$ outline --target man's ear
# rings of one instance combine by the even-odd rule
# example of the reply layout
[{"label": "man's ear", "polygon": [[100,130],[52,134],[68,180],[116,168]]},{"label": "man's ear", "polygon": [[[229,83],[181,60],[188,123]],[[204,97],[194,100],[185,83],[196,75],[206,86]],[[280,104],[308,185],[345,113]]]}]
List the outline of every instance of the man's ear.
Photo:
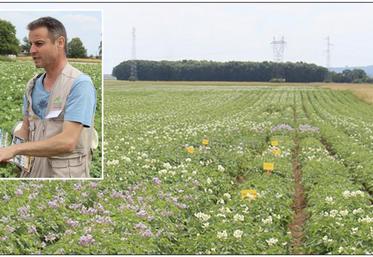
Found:
[{"label": "man's ear", "polygon": [[61,37],[57,38],[57,44],[58,48],[64,48],[65,46],[65,41],[66,41],[64,37],[63,36],[59,36]]}]

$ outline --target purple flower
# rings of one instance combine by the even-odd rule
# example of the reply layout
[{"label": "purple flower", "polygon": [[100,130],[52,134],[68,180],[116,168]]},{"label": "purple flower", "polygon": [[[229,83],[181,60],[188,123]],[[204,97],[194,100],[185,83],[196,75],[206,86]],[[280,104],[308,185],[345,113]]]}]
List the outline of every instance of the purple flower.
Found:
[{"label": "purple flower", "polygon": [[161,216],[166,217],[172,216],[173,214],[173,212],[171,211],[165,210],[161,212]]},{"label": "purple flower", "polygon": [[82,246],[86,246],[94,243],[95,241],[93,237],[91,236],[93,235],[88,234],[86,235],[84,235],[80,237],[79,244]]},{"label": "purple flower", "polygon": [[91,188],[95,189],[97,187],[97,183],[95,182],[91,182],[90,184]]},{"label": "purple flower", "polygon": [[304,125],[300,125],[299,128],[300,132],[314,132],[318,133],[319,132],[319,128],[311,126],[312,125],[306,124]]},{"label": "purple flower", "polygon": [[96,223],[101,224],[113,224],[113,223],[110,217],[108,217],[96,216],[95,221]]},{"label": "purple flower", "polygon": [[79,191],[82,187],[83,186],[79,183],[75,183],[77,184],[74,184],[74,189]]},{"label": "purple flower", "polygon": [[281,124],[277,125],[271,128],[271,132],[274,132],[283,130],[292,131],[294,130],[290,125],[286,124]]},{"label": "purple flower", "polygon": [[37,232],[37,230],[35,226],[34,225],[30,225],[32,226],[28,227],[28,232],[29,234],[33,234]]},{"label": "purple flower", "polygon": [[147,216],[147,212],[144,210],[140,210],[139,213],[138,211],[136,215],[141,218],[145,218]]},{"label": "purple flower", "polygon": [[23,206],[17,209],[18,213],[19,214],[21,218],[27,218],[31,215],[29,213],[29,209],[30,207],[28,206]]},{"label": "purple flower", "polygon": [[120,199],[124,197],[122,193],[121,192],[113,191],[111,195],[112,198],[116,199]]},{"label": "purple flower", "polygon": [[178,208],[183,209],[185,209],[189,207],[185,204],[181,203],[176,203],[178,204],[175,204]]},{"label": "purple flower", "polygon": [[15,230],[15,228],[11,226],[7,225],[6,227],[6,231],[10,233],[13,233]]},{"label": "purple flower", "polygon": [[22,189],[18,188],[18,190],[17,188],[15,192],[16,196],[20,196],[24,194],[23,193]]},{"label": "purple flower", "polygon": [[71,219],[70,219],[66,221],[67,224],[72,227],[75,227],[79,225],[79,222]]},{"label": "purple flower", "polygon": [[53,209],[55,209],[59,207],[57,200],[53,200],[48,202],[48,206]]},{"label": "purple flower", "polygon": [[70,229],[69,229],[65,231],[64,234],[65,235],[69,235],[74,234],[74,231]]},{"label": "purple flower", "polygon": [[53,233],[49,233],[48,235],[44,236],[45,241],[47,242],[51,242],[55,240],[56,238],[57,240],[57,235]]},{"label": "purple flower", "polygon": [[141,235],[144,237],[149,237],[153,236],[153,234],[150,229],[146,229]]},{"label": "purple flower", "polygon": [[136,229],[144,230],[148,227],[146,225],[140,222],[140,223],[135,224],[134,227]]},{"label": "purple flower", "polygon": [[161,184],[161,180],[157,177],[154,177],[153,179],[153,183],[157,185],[160,185]]},{"label": "purple flower", "polygon": [[8,237],[6,236],[2,236],[1,238],[0,236],[0,241],[4,241],[8,240]]}]

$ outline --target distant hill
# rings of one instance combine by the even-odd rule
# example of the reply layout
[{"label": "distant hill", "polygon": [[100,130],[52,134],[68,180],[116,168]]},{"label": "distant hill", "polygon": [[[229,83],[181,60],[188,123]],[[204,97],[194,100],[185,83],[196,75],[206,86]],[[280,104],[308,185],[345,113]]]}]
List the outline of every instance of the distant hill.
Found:
[{"label": "distant hill", "polygon": [[338,73],[342,72],[344,70],[349,69],[351,70],[355,68],[361,69],[365,71],[368,76],[373,77],[373,65],[368,65],[370,66],[351,67],[345,66],[347,67],[338,67],[330,68],[331,71],[334,71]]}]

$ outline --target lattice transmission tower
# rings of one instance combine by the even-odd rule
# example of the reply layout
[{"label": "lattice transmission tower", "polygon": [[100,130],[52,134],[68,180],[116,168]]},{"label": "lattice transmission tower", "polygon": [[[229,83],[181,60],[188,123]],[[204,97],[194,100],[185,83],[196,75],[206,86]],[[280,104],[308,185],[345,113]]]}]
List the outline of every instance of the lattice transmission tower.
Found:
[{"label": "lattice transmission tower", "polygon": [[326,81],[329,82],[331,81],[330,67],[331,65],[331,46],[333,46],[334,45],[330,43],[330,38],[328,35],[326,38],[327,43],[326,52],[326,67],[328,71],[326,78]]},{"label": "lattice transmission tower", "polygon": [[273,41],[271,42],[273,50],[274,60],[276,62],[282,62],[284,57],[284,53],[286,44],[286,40],[285,42],[283,35],[280,40],[276,40],[275,36],[274,38],[273,36]]},{"label": "lattice transmission tower", "polygon": [[130,75],[129,80],[134,81],[135,81],[138,79],[137,74],[137,70],[136,53],[136,29],[134,26],[132,29],[132,45],[131,58],[132,56],[130,63]]},{"label": "lattice transmission tower", "polygon": [[273,36],[273,40],[271,43],[273,51],[273,58],[275,63],[274,66],[274,72],[273,76],[272,81],[281,82],[285,82],[285,79],[282,73],[281,64],[279,63],[282,63],[284,58],[284,54],[286,43],[285,39],[284,41],[284,36],[282,36],[280,40],[276,40],[275,36],[274,38]]}]

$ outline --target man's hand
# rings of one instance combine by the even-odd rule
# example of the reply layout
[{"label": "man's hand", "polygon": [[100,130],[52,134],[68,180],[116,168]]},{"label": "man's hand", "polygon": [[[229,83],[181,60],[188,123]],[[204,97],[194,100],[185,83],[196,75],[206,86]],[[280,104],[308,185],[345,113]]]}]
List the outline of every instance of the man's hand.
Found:
[{"label": "man's hand", "polygon": [[0,148],[0,163],[2,163],[9,162],[15,155],[14,149],[11,147],[8,147],[4,148]]}]

